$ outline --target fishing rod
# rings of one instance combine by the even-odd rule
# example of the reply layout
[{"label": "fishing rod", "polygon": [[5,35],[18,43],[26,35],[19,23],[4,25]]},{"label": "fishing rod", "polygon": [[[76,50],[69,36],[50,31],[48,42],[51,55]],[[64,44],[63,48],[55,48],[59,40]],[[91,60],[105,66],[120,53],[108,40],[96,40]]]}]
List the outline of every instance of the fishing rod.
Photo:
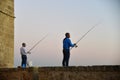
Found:
[{"label": "fishing rod", "polygon": [[[75,44],[77,45],[80,41],[81,40],[94,28],[100,24],[100,22],[96,24],[85,33]],[[72,46],[71,50],[73,48]],[[75,47],[77,47],[76,45]]]},{"label": "fishing rod", "polygon": [[48,35],[45,36],[36,43],[28,52],[29,52],[36,47],[39,43],[45,39]]}]

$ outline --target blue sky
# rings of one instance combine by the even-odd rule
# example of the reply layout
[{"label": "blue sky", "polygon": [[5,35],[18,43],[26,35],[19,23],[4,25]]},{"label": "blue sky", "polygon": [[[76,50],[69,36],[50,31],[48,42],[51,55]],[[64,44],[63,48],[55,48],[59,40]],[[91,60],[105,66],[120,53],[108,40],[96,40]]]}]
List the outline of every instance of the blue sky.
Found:
[{"label": "blue sky", "polygon": [[61,66],[62,58],[62,41],[66,32],[70,32],[72,42],[74,43],[81,37],[93,26],[100,21],[102,22],[101,24],[97,26],[82,39],[79,43],[77,48],[72,49],[71,54],[70,60],[70,64],[71,66],[90,65],[119,65],[120,57],[120,32],[119,34],[120,28],[120,24],[119,23],[120,19],[119,0],[28,0],[30,1],[22,0],[15,0],[15,17],[16,15],[15,24],[15,46],[14,50],[15,56],[14,55],[15,66],[21,65],[20,64],[21,60],[19,48],[21,47],[21,43],[24,42],[27,44],[27,48],[28,50],[41,39],[47,34],[50,34],[44,40],[31,51],[32,55],[28,55],[28,61],[32,61],[33,65],[36,66]]}]

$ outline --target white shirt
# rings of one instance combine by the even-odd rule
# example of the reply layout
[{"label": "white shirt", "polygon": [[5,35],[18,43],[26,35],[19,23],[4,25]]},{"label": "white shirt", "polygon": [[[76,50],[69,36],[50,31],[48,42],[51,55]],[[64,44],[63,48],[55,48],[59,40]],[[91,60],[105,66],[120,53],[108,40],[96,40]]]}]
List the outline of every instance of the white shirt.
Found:
[{"label": "white shirt", "polygon": [[20,50],[21,55],[27,55],[27,53],[25,47],[21,47]]}]

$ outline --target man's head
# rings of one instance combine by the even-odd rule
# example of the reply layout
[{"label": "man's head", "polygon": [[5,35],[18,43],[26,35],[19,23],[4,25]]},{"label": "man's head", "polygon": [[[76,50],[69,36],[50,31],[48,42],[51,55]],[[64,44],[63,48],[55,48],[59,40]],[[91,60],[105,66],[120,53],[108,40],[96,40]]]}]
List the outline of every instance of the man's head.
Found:
[{"label": "man's head", "polygon": [[24,43],[21,44],[23,45],[21,46],[26,47],[26,44]]},{"label": "man's head", "polygon": [[66,38],[70,38],[70,33],[67,33],[65,34]]}]

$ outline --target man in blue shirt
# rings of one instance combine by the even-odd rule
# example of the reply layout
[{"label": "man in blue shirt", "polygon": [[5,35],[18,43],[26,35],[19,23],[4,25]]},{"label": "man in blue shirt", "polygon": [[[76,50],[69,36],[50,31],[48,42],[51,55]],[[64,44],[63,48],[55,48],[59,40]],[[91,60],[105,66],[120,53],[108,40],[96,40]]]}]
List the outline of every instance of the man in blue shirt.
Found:
[{"label": "man in blue shirt", "polygon": [[77,47],[76,44],[72,44],[71,40],[69,39],[70,37],[70,33],[66,33],[65,36],[65,38],[63,40],[63,58],[62,65],[67,67],[68,65],[69,67],[69,63],[70,53],[70,47]]}]

